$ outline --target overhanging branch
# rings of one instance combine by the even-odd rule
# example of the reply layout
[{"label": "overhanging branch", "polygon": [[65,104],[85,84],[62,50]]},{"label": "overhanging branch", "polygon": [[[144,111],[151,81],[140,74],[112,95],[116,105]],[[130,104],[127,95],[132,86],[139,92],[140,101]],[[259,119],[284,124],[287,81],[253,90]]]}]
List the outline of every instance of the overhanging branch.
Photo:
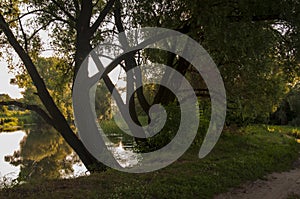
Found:
[{"label": "overhanging branch", "polygon": [[[38,95],[48,112],[52,119],[49,120],[58,131],[60,131],[63,136],[67,139],[77,139],[76,135],[72,133],[74,132],[70,128],[65,118],[56,105],[53,99],[47,89],[44,81],[41,77],[36,68],[32,60],[19,43],[6,22],[4,18],[0,12],[0,30],[2,30],[6,36],[9,42],[19,56],[23,62],[38,92]],[[38,110],[47,120],[51,118],[47,115]],[[67,135],[64,130],[68,130],[71,135]],[[63,125],[59,126],[55,123],[59,122]],[[29,106],[29,108],[33,108],[33,106]],[[56,122],[52,122],[52,120],[55,121]],[[73,141],[75,140],[70,140]]]},{"label": "overhanging branch", "polygon": [[37,9],[39,10],[28,11],[30,12],[25,13],[10,21],[7,23],[9,24],[13,23],[27,16],[28,15],[33,14],[37,14],[35,13],[40,12],[44,11],[41,9]]},{"label": "overhanging branch", "polygon": [[10,106],[12,105],[18,107],[22,109],[33,111],[43,118],[45,121],[46,122],[52,126],[53,126],[54,122],[53,120],[43,109],[36,105],[30,105],[16,101],[0,101],[0,107],[3,106]]}]

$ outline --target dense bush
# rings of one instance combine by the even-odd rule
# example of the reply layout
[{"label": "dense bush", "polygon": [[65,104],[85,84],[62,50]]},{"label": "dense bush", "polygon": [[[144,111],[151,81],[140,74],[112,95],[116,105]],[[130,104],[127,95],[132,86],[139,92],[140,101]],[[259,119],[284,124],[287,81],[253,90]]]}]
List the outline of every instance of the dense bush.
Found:
[{"label": "dense bush", "polygon": [[291,90],[288,94],[286,98],[282,101],[280,105],[277,109],[272,115],[271,113],[270,122],[271,124],[282,125],[300,126],[300,83],[297,83]]},{"label": "dense bush", "polygon": [[2,125],[9,124],[13,126],[17,126],[18,124],[18,118],[12,117],[8,118],[0,118],[0,125]]}]

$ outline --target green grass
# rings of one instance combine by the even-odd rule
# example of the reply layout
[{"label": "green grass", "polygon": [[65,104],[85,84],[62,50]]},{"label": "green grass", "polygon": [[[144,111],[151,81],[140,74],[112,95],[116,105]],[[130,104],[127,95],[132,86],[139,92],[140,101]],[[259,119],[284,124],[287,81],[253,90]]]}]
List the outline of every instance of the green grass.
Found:
[{"label": "green grass", "polygon": [[199,150],[198,144],[194,144],[179,160],[166,168],[155,172],[143,174],[131,174],[110,170],[106,172],[76,179],[41,181],[34,181],[21,185],[16,186],[10,189],[5,189],[0,192],[0,198],[110,198],[212,198],[215,194],[227,191],[228,188],[237,186],[243,182],[260,178],[264,178],[267,173],[283,171],[290,169],[293,163],[298,157],[300,148],[294,137],[289,136],[290,132],[295,128],[289,127],[274,127],[282,130],[278,131],[268,130],[268,126],[259,125],[240,129],[229,129],[225,130],[216,146],[210,154],[202,160],[197,157]]},{"label": "green grass", "polygon": [[289,126],[266,126],[267,130],[270,132],[274,132],[286,134],[294,137],[298,139],[300,139],[300,128],[293,127]]}]

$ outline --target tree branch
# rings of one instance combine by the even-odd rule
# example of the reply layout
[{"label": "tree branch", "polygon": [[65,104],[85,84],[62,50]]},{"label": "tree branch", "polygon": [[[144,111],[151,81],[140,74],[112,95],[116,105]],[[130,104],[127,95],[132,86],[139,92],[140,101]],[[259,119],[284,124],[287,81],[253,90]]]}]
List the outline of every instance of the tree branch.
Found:
[{"label": "tree branch", "polygon": [[67,17],[71,20],[75,22],[76,20],[76,18],[67,11],[64,6],[61,6],[63,5],[59,3],[55,0],[52,0],[52,1],[55,5],[61,9],[61,12],[62,10],[64,14],[65,13]]},{"label": "tree branch", "polygon": [[54,19],[52,19],[47,22],[47,23],[36,30],[34,31],[28,39],[30,41],[37,33],[38,35],[38,32],[45,28],[53,22],[56,20]]},{"label": "tree branch", "polygon": [[54,18],[53,20],[58,21],[60,21],[69,25],[70,27],[75,28],[74,22],[73,24],[71,21],[66,21],[68,20],[61,18],[63,17],[60,17],[54,13],[53,13],[50,11],[44,10],[42,11],[48,14]]},{"label": "tree branch", "polygon": [[[127,71],[135,67],[134,71],[136,79],[135,80],[132,76],[132,80],[137,81],[138,85],[142,85],[142,80],[141,75],[142,77],[141,71],[139,67],[136,67],[137,65],[136,61],[134,57],[134,54],[127,54],[129,55],[125,58],[125,62],[127,70]],[[114,11],[115,21],[119,33],[121,33],[125,31],[122,23],[121,14],[121,4],[119,0],[116,3],[116,7]],[[143,93],[143,87],[139,87],[141,88],[138,88],[136,92],[137,92],[138,99],[140,103],[141,107],[142,107],[146,114],[149,114],[150,106],[146,99]],[[126,37],[125,35],[123,39],[122,37],[120,40],[121,45],[126,49],[129,49],[130,47]]]},{"label": "tree branch", "polygon": [[[6,22],[2,14],[0,14],[0,29],[3,31],[7,38],[9,42],[19,56],[23,62],[28,72],[28,73],[33,81],[36,88],[37,88],[38,94],[39,97],[50,115],[55,121],[60,121],[64,127],[58,126],[54,123],[54,127],[61,130],[64,129],[69,129],[67,130],[73,133],[73,132],[70,128],[65,118],[60,111],[56,105],[53,99],[49,93],[47,89],[44,81],[39,74],[32,60],[19,43]],[[68,139],[70,137],[75,135],[67,135],[63,133],[66,133],[61,131],[62,135]]]},{"label": "tree branch", "polygon": [[[38,92],[38,95],[46,109],[48,113],[51,117],[53,121],[52,125],[62,136],[66,141],[74,150],[79,156],[82,161],[89,171],[93,171],[105,169],[101,163],[99,163],[97,159],[93,157],[85,147],[81,141],[74,132],[69,125],[66,119],[59,109],[56,105],[53,99],[47,89],[44,81],[39,74],[35,65],[30,57],[18,42],[12,31],[9,27],[4,18],[0,12],[0,30],[2,30],[6,36],[9,42],[19,56],[23,62]],[[95,169],[95,165],[100,167]]]},{"label": "tree branch", "polygon": [[20,18],[19,17],[19,22],[21,30],[24,40],[25,49],[28,54],[28,42],[26,34],[23,28],[23,26]]},{"label": "tree branch", "polygon": [[[55,103],[48,90],[44,81],[38,72],[36,67],[33,62],[30,56],[25,51],[18,41],[1,13],[0,14],[0,28],[4,33],[8,41],[20,58],[24,64],[26,69],[32,80],[37,90],[39,98],[45,107],[47,112],[53,120],[53,126],[62,136],[69,145],[73,148],[89,171],[93,172],[98,171],[104,171],[106,167],[95,158],[87,149],[71,128],[66,119]],[[89,0],[85,0],[81,2],[86,2]]]},{"label": "tree branch", "polygon": [[96,32],[96,31],[100,25],[103,21],[104,19],[112,8],[115,2],[115,0],[110,0],[106,5],[104,8],[101,12],[99,16],[93,25],[92,24],[91,30],[93,33]]},{"label": "tree branch", "polygon": [[37,9],[39,10],[34,10],[26,13],[20,16],[17,16],[19,17],[8,22],[8,24],[15,22],[19,20],[28,15],[33,14],[37,12],[41,12],[44,10],[41,9]]},{"label": "tree branch", "polygon": [[33,111],[43,118],[45,122],[46,122],[52,126],[53,126],[54,122],[53,120],[43,109],[36,105],[30,105],[16,101],[0,101],[0,106],[8,106],[12,105],[23,109]]}]

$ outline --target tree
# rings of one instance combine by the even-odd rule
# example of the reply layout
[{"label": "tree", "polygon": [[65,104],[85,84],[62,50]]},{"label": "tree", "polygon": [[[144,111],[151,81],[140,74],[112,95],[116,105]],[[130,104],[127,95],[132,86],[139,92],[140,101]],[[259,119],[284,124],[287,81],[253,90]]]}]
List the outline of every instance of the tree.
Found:
[{"label": "tree", "polygon": [[[36,94],[39,98],[45,109],[35,104],[20,103],[15,101],[1,102],[1,106],[9,104],[17,106],[37,112],[46,121],[57,130],[78,155],[87,168],[90,172],[97,171],[102,171],[106,169],[104,165],[97,161],[87,150],[70,126],[66,118],[55,102],[54,98],[47,87],[47,83],[39,72],[37,65],[39,50],[41,51],[38,34],[39,31],[53,25],[53,43],[57,50],[62,50],[69,59],[69,67],[67,70],[72,71],[72,75],[74,80],[82,62],[92,49],[95,41],[101,39],[103,32],[99,31],[99,27],[103,24],[105,17],[114,10],[116,22],[119,32],[123,30],[120,12],[121,8],[118,0],[114,9],[115,0],[111,0],[106,3],[99,1],[78,1],[76,0],[67,2],[54,0],[48,1],[41,0],[39,1],[31,1],[29,0],[22,3],[18,1],[8,2],[5,1],[1,7],[0,20],[0,28],[4,35],[10,45],[19,56],[22,61],[21,67],[25,68],[35,87],[32,91],[36,89]],[[32,27],[37,27],[33,32],[29,32],[24,29],[21,19],[30,14],[35,14],[38,20],[30,21]],[[114,85],[106,74],[103,79],[109,91],[113,93]],[[24,14],[20,14],[19,6],[25,6],[29,11]],[[134,59],[130,60],[126,60],[127,70]],[[15,9],[11,13],[11,7],[10,2]],[[134,120],[138,123],[137,115]],[[65,32],[67,37],[60,33]]]},{"label": "tree", "polygon": [[[30,55],[35,50],[29,49],[29,42],[32,36],[28,37],[22,28],[21,30],[23,33],[23,42],[19,42],[12,30],[15,27],[10,27],[9,21],[4,20],[12,13],[5,10],[10,8],[9,6],[3,5],[0,16],[0,29],[5,35],[10,44],[19,56],[22,61],[36,88],[38,96],[46,109],[46,111],[35,105],[30,105],[13,102],[10,104],[19,105],[25,108],[33,110],[37,112],[60,133],[69,145],[73,148],[89,171],[105,170],[105,166],[98,162],[87,150],[71,128],[66,119],[55,103],[48,90],[47,89],[45,82],[40,75],[34,62]],[[95,4],[91,1],[73,1],[68,4],[62,1],[30,1],[26,2],[29,6],[35,9],[24,15],[31,13],[41,13],[40,22],[44,25],[36,30],[46,28],[51,22],[58,21],[61,23],[56,23],[57,26],[62,26],[66,25],[69,29],[76,32],[76,38],[74,43],[76,48],[75,59],[75,63],[72,67],[74,72],[74,78],[81,63],[92,48],[91,44],[91,40],[93,36],[114,4],[114,1],[110,1],[106,4],[91,27],[90,25],[95,6],[97,10],[104,5]],[[19,21],[20,27],[22,27],[20,17],[17,12],[13,21]],[[19,3],[18,1],[11,3]],[[49,19],[43,21],[41,19]]]},{"label": "tree", "polygon": [[[87,0],[82,1],[76,0],[67,1],[57,0],[31,0],[21,1],[16,0],[12,1],[3,1],[0,11],[0,28],[4,44],[9,44],[19,56],[22,61],[20,68],[24,67],[28,73],[36,89],[36,93],[43,105],[44,109],[36,104],[29,104],[11,101],[0,103],[3,105],[12,104],[38,112],[42,117],[60,133],[69,145],[73,148],[89,171],[105,170],[105,166],[98,162],[87,150],[70,126],[67,119],[49,91],[47,82],[38,69],[37,64],[39,52],[42,48],[38,34],[41,29],[52,28],[53,47],[57,51],[62,52],[68,64],[65,70],[71,72],[73,81],[82,62],[96,44],[109,34],[115,34],[115,32],[122,32],[130,26],[157,26],[171,28],[187,34],[203,45],[213,57],[221,71],[228,89],[229,99],[236,104],[240,103],[239,109],[247,113],[257,107],[265,108],[266,103],[261,103],[257,99],[253,104],[251,99],[256,99],[258,86],[266,100],[274,99],[275,104],[282,90],[282,80],[284,85],[287,78],[284,74],[288,71],[288,77],[292,74],[296,75],[299,58],[299,41],[297,33],[299,28],[299,2],[295,0],[287,1],[267,1],[250,0],[217,2],[205,0],[197,1],[175,0],[171,1],[155,0],[128,1],[112,0],[105,1]],[[158,56],[159,52],[155,51],[142,54],[151,60],[171,66],[184,75],[188,72],[191,67],[184,59],[168,52],[164,57]],[[160,103],[165,105],[177,100],[165,87],[159,87],[152,104]],[[145,98],[143,88],[136,90],[136,97],[147,116],[151,106]],[[124,59],[123,69],[127,71],[138,65],[134,54]],[[132,118],[134,122],[140,125],[135,109],[136,100],[132,99],[128,101]],[[107,75],[114,67],[108,69],[103,78],[108,91],[112,93],[115,87],[111,80]],[[34,14],[35,20],[30,21],[30,31],[26,30],[22,18]],[[126,48],[128,44],[125,40],[121,45]],[[133,75],[127,75],[127,79],[135,79]],[[124,106],[120,99],[117,106]],[[25,13],[19,8],[25,6]],[[127,84],[127,90],[134,86]],[[137,139],[142,143],[146,141]],[[259,111],[256,115],[260,115]]]},{"label": "tree", "polygon": [[271,116],[271,121],[269,121],[273,124],[277,124],[286,125],[288,124],[294,126],[299,126],[300,116],[299,112],[300,108],[300,85],[298,81],[291,89],[286,96],[282,101],[277,109]]},{"label": "tree", "polygon": [[[0,101],[7,101],[11,100],[10,96],[6,94],[0,94]],[[2,106],[1,108],[0,106],[0,111],[1,115],[3,113],[4,115],[7,111],[7,107],[6,106]]]},{"label": "tree", "polygon": [[[69,66],[66,60],[54,57],[45,58],[41,57],[37,57],[35,61],[36,68],[41,76],[44,80],[48,90],[51,96],[58,107],[69,123],[71,123],[73,119],[72,105],[71,96],[71,90],[72,84],[70,83],[72,79],[72,75],[66,72]],[[11,80],[11,83],[17,84],[19,87],[24,89],[22,102],[28,104],[35,104],[45,109],[43,105],[40,101],[37,95],[36,96],[37,91],[31,79],[26,70],[21,70],[23,71],[16,75],[14,79]]]},{"label": "tree", "polygon": [[296,126],[300,126],[300,84],[298,81],[297,84],[293,86],[290,92],[288,93],[287,98],[288,101],[290,105],[292,112],[294,113],[291,118],[290,125]]},{"label": "tree", "polygon": [[[262,122],[266,121],[270,112],[277,107],[286,94],[289,83],[292,83],[299,74],[299,24],[300,22],[298,14],[300,9],[299,1],[261,1],[253,0],[231,1],[223,1],[219,2],[206,0],[196,1],[175,0],[171,3],[159,0],[135,1],[131,4],[135,21],[143,26],[156,26],[174,29],[187,34],[200,43],[210,54],[219,68],[223,77],[227,91],[227,96],[229,104],[228,117],[231,121],[240,121],[244,123],[248,121],[258,121]],[[188,65],[184,66],[184,62],[173,55],[169,55],[170,60],[169,62],[183,74],[188,73]],[[166,93],[162,87],[156,97],[162,96],[167,102],[175,99],[171,98],[166,98]]]}]

